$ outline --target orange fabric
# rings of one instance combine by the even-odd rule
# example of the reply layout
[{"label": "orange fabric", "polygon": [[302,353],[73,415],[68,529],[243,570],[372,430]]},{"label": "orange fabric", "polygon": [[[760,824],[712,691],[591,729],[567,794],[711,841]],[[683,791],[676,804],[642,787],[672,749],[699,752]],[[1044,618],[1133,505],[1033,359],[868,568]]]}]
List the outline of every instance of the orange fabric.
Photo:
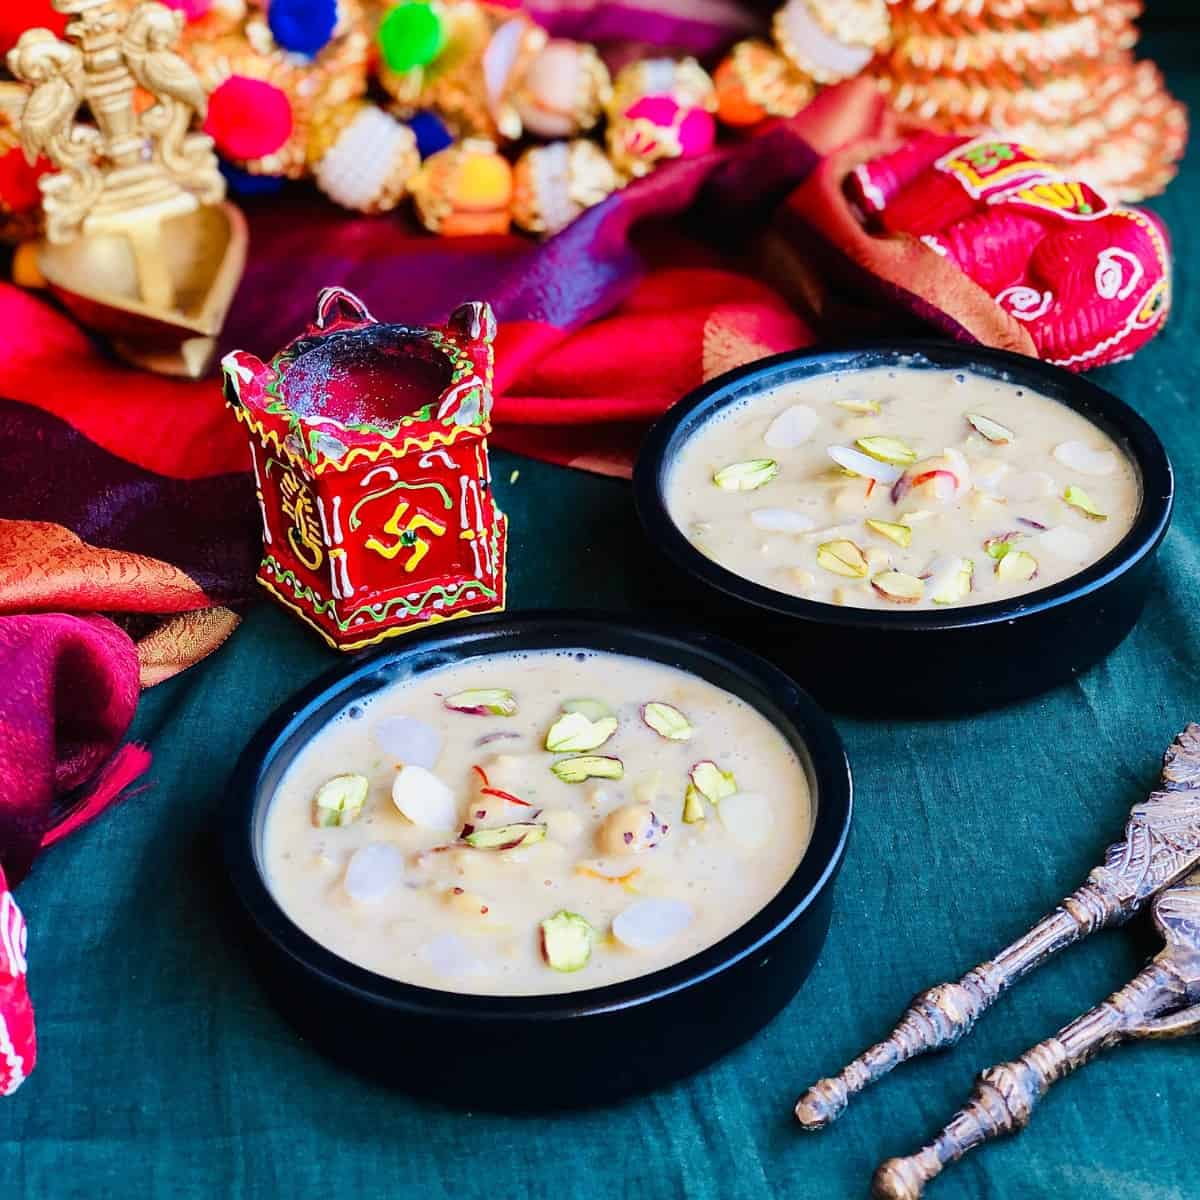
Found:
[{"label": "orange fabric", "polygon": [[0,520],[0,614],[22,612],[89,612],[100,609],[112,615],[179,613],[137,643],[142,686],[152,686],[200,660],[223,642],[236,627],[239,618],[226,607],[214,607],[197,584],[182,570],[158,559],[129,552],[93,547],[62,526],[51,522]]}]

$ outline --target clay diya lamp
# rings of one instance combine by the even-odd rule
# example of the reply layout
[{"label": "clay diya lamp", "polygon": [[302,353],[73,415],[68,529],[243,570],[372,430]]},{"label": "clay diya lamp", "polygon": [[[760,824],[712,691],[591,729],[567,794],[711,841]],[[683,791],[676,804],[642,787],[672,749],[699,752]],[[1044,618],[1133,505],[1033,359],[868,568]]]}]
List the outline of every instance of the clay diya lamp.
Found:
[{"label": "clay diya lamp", "polygon": [[247,429],[263,529],[264,553],[257,579],[277,600],[319,631],[333,647],[349,650],[447,619],[504,608],[506,520],[494,503],[488,459],[495,322],[490,306],[476,302],[459,306],[444,327],[423,328],[377,322],[358,298],[339,287],[321,292],[313,324],[266,363],[244,351],[232,351],[223,361],[226,400]]}]

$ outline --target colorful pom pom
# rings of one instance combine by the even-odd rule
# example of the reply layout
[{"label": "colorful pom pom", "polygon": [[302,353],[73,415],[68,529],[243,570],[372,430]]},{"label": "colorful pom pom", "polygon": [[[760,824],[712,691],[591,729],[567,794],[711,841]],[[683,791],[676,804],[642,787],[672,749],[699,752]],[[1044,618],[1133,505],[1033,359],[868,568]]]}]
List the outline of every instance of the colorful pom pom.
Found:
[{"label": "colorful pom pom", "polygon": [[191,22],[199,20],[207,15],[213,7],[213,0],[161,0],[166,6],[184,14],[186,21]]},{"label": "colorful pom pom", "polygon": [[387,65],[393,72],[402,73],[415,67],[427,65],[435,59],[443,47],[445,35],[440,18],[431,5],[417,0],[411,0],[393,7],[384,17],[378,29],[378,42]]},{"label": "colorful pom pom", "polygon": [[716,126],[712,115],[702,108],[694,108],[686,112],[679,125],[679,138],[683,157],[692,157],[706,153],[714,147],[716,135]]},{"label": "colorful pom pom", "polygon": [[21,34],[27,29],[38,27],[47,28],[60,36],[65,32],[67,17],[54,9],[50,0],[5,0],[0,6],[0,51],[5,53],[15,45]]},{"label": "colorful pom pom", "polygon": [[280,88],[261,80],[234,75],[224,81],[210,96],[205,130],[213,138],[219,152],[226,157],[242,161],[253,160],[275,152],[286,143],[293,130],[293,115],[288,97]]},{"label": "colorful pom pom", "polygon": [[421,111],[414,114],[407,122],[416,138],[418,151],[422,160],[450,146],[454,142],[454,137],[446,125],[438,115],[431,111]]},{"label": "colorful pom pom", "polygon": [[313,57],[325,47],[332,37],[338,21],[337,0],[271,0],[268,12],[268,24],[275,41],[280,46],[295,53]]}]

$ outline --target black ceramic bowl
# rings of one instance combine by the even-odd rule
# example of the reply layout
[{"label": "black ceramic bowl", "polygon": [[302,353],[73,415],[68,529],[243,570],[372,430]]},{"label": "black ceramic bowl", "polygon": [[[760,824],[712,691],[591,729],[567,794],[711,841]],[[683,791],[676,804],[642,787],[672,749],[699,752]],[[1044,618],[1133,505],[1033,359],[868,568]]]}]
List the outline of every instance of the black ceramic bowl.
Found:
[{"label": "black ceramic bowl", "polygon": [[[1155,552],[1167,530],[1173,506],[1173,474],[1165,450],[1151,427],[1124,402],[1078,375],[1021,355],[930,340],[781,354],[722,375],[676,403],[646,437],[634,471],[634,495],[648,545],[647,577],[657,597],[683,596],[690,619],[701,620],[756,647],[799,680],[819,701],[844,711],[918,715],[967,713],[1038,693],[1076,674],[1109,653],[1136,624],[1148,589]],[[883,611],[844,607],[793,597],[747,580],[714,563],[695,548],[669,515],[665,495],[670,470],[682,446],[708,419],[739,400],[791,381],[887,366],[963,370],[1010,381],[1067,404],[1110,435],[1138,467],[1142,502],[1129,533],[1107,556],[1063,582],[1012,600],[937,611]]]},{"label": "black ceramic bowl", "polygon": [[[789,679],[770,664],[712,635],[578,614],[531,613],[479,618],[411,636],[338,669],[296,696],[268,720],[243,754],[230,784],[232,810],[225,837],[227,868],[254,932],[254,963],[277,1003],[305,1037],[344,1062],[390,1084],[465,1107],[536,1110],[601,1102],[664,1083],[708,1064],[756,1032],[790,1000],[809,972],[826,937],[834,881],[843,856],[851,817],[851,776],[840,740],[828,717]],[[300,749],[338,710],[402,678],[489,653],[573,647],[610,651],[670,664],[712,682],[756,707],[784,734],[804,764],[815,803],[813,836],[802,861],[781,892],[744,926],[708,949],[674,966],[614,985],[556,996],[499,997],[458,994],[399,983],[352,964],[325,949],[294,925],[271,896],[262,869],[265,816],[275,788]]]}]

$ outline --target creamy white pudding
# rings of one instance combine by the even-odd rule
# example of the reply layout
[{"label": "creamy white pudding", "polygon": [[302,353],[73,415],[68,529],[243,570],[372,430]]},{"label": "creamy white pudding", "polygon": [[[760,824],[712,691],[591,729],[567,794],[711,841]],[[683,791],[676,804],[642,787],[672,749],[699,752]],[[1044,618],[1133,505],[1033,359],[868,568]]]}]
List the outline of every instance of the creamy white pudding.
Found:
[{"label": "creamy white pudding", "polygon": [[783,735],[753,706],[697,677],[659,663],[583,649],[490,655],[399,682],[339,714],[299,753],[270,802],[263,843],[266,884],[289,918],[314,939],[344,959],[396,980],[460,993],[503,995],[562,993],[633,978],[682,960],[735,931],[773,899],[797,867],[811,838],[812,804],[804,768]]},{"label": "creamy white pudding", "polygon": [[698,549],[731,572],[774,590],[817,601],[863,608],[932,609],[1010,599],[1060,582],[1093,564],[1115,547],[1131,527],[1140,503],[1140,484],[1134,464],[1108,435],[1068,406],[1016,384],[966,372],[900,367],[819,376],[788,384],[732,405],[697,431],[684,445],[668,477],[666,503],[673,520]]}]

